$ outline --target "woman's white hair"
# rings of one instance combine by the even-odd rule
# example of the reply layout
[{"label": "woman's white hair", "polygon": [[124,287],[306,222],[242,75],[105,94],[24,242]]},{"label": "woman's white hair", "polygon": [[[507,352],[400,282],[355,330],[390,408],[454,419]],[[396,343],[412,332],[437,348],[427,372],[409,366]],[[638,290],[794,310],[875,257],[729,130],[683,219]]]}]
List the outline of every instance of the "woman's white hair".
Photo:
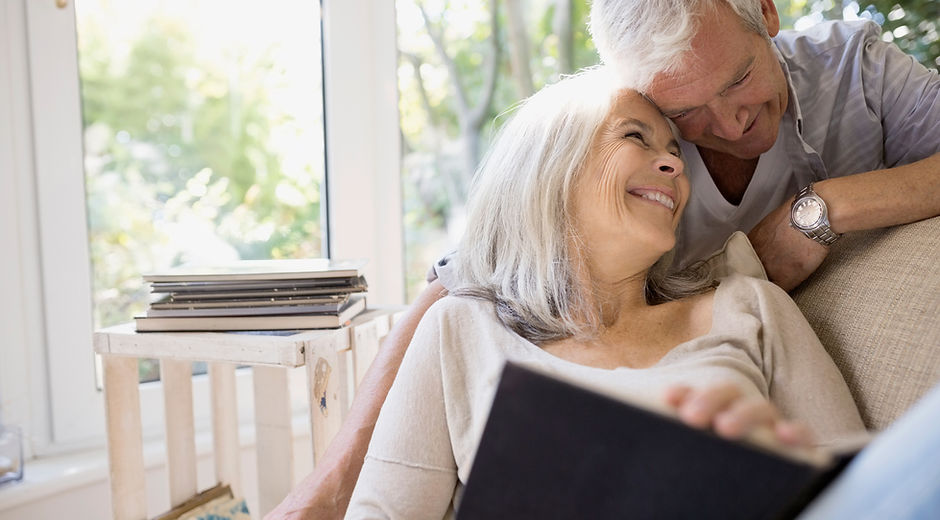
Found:
[{"label": "woman's white hair", "polygon": [[763,17],[760,0],[594,0],[591,7],[589,29],[602,61],[614,67],[623,85],[644,92],[658,74],[674,74],[683,66],[682,55],[691,49],[691,41],[698,27],[702,15],[709,9],[716,9],[721,2],[727,5],[737,14],[745,28],[764,37],[769,38]]},{"label": "woman's white hair", "polygon": [[[605,119],[620,86],[608,67],[601,66],[588,69],[544,88],[520,104],[512,118],[503,126],[477,171],[470,194],[466,230],[455,259],[459,283],[453,293],[483,298],[494,302],[499,319],[508,327],[530,341],[539,342],[575,336],[590,337],[597,332],[597,317],[583,280],[577,278],[575,264],[579,257],[569,210],[570,194],[588,156],[596,131]],[[698,277],[666,276],[663,269],[650,269],[652,279],[647,282],[648,301],[658,302],[701,291],[712,285]]]}]

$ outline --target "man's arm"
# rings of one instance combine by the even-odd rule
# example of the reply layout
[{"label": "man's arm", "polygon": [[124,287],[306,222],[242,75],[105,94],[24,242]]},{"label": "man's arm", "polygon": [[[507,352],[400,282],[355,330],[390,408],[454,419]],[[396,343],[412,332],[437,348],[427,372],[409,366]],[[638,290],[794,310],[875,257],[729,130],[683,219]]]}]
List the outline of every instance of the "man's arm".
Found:
[{"label": "man's arm", "polygon": [[[813,184],[815,192],[827,203],[831,228],[838,233],[880,228],[912,222],[940,215],[940,153],[907,165],[821,181]],[[828,253],[828,248],[813,241],[789,225],[789,218],[791,199],[765,217],[748,235],[771,280],[787,291],[792,290],[816,270]]]},{"label": "man's arm", "polygon": [[341,519],[344,515],[360,472],[379,413],[420,320],[430,306],[445,295],[446,291],[439,280],[434,280],[409,307],[404,315],[393,327],[383,342],[375,359],[367,371],[357,391],[348,415],[337,434],[314,469],[275,509],[265,516],[265,520],[286,519],[294,520],[309,519]]}]

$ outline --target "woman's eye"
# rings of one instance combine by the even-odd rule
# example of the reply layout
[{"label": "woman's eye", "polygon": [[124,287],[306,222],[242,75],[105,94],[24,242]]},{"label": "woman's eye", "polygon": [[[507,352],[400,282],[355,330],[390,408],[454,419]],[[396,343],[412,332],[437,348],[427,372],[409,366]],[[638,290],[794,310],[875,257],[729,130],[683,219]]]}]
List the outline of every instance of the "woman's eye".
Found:
[{"label": "woman's eye", "polygon": [[736,82],[735,81],[734,85],[739,85],[743,83],[749,78],[750,74],[750,72],[748,72],[740,79]]},{"label": "woman's eye", "polygon": [[644,137],[641,133],[637,132],[629,132],[623,137],[627,138],[636,139],[640,141],[641,143],[645,144],[646,142]]}]

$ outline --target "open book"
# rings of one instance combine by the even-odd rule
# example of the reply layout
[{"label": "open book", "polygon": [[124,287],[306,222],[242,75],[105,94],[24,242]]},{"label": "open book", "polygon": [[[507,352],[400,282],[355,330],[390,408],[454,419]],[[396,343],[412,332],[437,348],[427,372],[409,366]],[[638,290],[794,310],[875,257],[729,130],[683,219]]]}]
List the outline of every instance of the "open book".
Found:
[{"label": "open book", "polygon": [[727,440],[708,431],[692,428],[667,415],[632,405],[510,363],[505,366],[457,514],[457,519],[528,518],[668,518],[763,519],[794,518],[844,467],[852,455],[817,458],[790,456],[754,443]]}]

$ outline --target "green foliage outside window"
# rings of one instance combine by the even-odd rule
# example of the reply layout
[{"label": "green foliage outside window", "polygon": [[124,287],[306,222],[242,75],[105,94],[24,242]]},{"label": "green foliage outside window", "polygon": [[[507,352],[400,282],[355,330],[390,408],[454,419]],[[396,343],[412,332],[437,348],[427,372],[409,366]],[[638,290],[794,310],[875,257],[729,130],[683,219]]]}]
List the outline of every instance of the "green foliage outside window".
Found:
[{"label": "green foliage outside window", "polygon": [[[154,18],[122,54],[121,43],[109,40],[109,32],[96,27],[94,18],[80,26],[80,64],[85,134],[87,204],[94,275],[96,326],[106,326],[122,322],[145,309],[147,287],[141,282],[140,273],[175,265],[185,261],[321,256],[319,181],[322,176],[322,162],[288,163],[272,138],[276,132],[292,132],[292,116],[273,106],[267,95],[270,84],[282,81],[282,71],[263,49],[248,55],[232,50],[227,63],[200,62],[190,29],[169,19]],[[323,145],[312,141],[309,148]]]},{"label": "green foliage outside window", "polygon": [[928,68],[940,69],[940,39],[937,34],[940,29],[940,3],[935,0],[907,0],[900,2],[896,0],[848,1],[819,0],[811,2],[804,0],[777,1],[783,24],[786,28],[794,27],[799,28],[826,20],[851,19],[873,20],[882,27],[883,40],[895,43],[904,51]]},{"label": "green foliage outside window", "polygon": [[[126,322],[146,310],[150,292],[140,275],[187,262],[222,262],[236,259],[322,257],[320,185],[323,177],[323,138],[317,3],[300,1],[279,4],[280,14],[253,3],[234,4],[164,0],[129,4],[87,0],[76,5],[84,133],[86,194],[93,278],[94,322],[96,328]],[[156,379],[158,366],[150,359],[140,363],[141,381]],[[232,27],[250,20],[251,31],[239,33]],[[252,7],[272,16],[261,21],[250,13]],[[302,47],[302,73],[297,73],[298,38]],[[216,15],[223,7],[231,14],[222,23]]]}]

